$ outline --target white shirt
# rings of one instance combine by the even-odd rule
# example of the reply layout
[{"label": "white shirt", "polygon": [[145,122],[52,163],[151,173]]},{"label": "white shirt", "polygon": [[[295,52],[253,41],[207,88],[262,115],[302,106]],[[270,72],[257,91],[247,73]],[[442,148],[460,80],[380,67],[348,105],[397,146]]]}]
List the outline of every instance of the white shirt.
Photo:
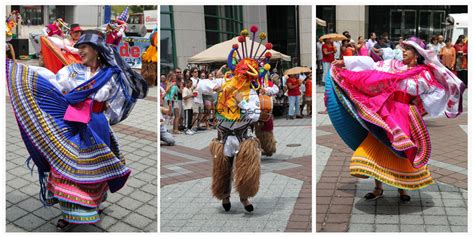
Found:
[{"label": "white shirt", "polygon": [[198,85],[204,80],[202,80],[198,78],[193,78],[193,77],[189,79],[191,79],[193,83],[192,87],[195,88],[192,90],[197,90],[198,94],[197,96],[193,98],[193,101],[194,103],[202,105],[203,103],[202,94],[202,90]]}]

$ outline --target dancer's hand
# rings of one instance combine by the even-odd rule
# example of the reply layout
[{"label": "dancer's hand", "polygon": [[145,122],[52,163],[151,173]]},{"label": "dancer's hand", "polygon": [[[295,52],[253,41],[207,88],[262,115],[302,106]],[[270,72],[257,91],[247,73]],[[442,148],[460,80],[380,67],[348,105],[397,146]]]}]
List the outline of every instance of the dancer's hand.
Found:
[{"label": "dancer's hand", "polygon": [[344,65],[344,60],[336,60],[331,63],[333,66],[339,67],[343,67]]}]

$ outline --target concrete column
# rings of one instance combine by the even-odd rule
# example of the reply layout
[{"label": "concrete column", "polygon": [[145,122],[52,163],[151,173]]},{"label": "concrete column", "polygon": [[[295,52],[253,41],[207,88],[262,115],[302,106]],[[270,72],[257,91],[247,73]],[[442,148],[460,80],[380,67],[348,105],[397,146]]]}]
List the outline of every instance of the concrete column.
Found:
[{"label": "concrete column", "polygon": [[312,18],[312,6],[299,6],[299,31],[300,37],[299,41],[300,45],[300,54],[301,66],[306,66],[311,67],[312,63]]},{"label": "concrete column", "polygon": [[187,67],[187,59],[206,49],[205,21],[204,12],[204,6],[173,6],[174,25],[175,33],[175,44],[178,68],[179,67],[183,69]]},{"label": "concrete column", "polygon": [[337,33],[341,34],[345,31],[349,31],[352,39],[356,41],[359,36],[363,36],[363,37],[367,38],[366,25],[365,27],[366,11],[366,6],[336,6],[336,29]]}]

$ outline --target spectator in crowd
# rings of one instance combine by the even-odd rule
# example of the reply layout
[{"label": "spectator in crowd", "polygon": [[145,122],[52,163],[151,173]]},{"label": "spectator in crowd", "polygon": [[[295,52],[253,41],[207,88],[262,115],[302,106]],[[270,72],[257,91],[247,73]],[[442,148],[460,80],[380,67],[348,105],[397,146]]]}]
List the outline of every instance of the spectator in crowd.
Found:
[{"label": "spectator in crowd", "polygon": [[395,48],[401,50],[403,49],[402,44],[403,41],[405,40],[403,36],[401,36],[400,38],[399,36],[399,40],[398,43]]},{"label": "spectator in crowd", "polygon": [[426,47],[427,49],[435,51],[436,54],[439,55],[438,40],[437,35],[433,35],[430,40],[430,42]]},{"label": "spectator in crowd", "polygon": [[160,88],[166,90],[166,85],[167,85],[166,81],[167,83],[167,78],[165,74],[161,74],[160,79]]},{"label": "spectator in crowd", "polygon": [[295,77],[298,75],[288,75],[288,79],[286,81],[286,85],[288,89],[287,93],[288,93],[289,106],[288,117],[289,119],[302,118],[302,116],[298,114],[299,110],[298,109],[300,104],[299,100],[301,93],[300,89],[301,81],[297,78]]},{"label": "spectator in crowd", "polygon": [[341,45],[341,41],[333,41],[333,44],[336,49],[337,49],[334,54],[335,59],[340,59],[341,53],[340,49],[342,44]]},{"label": "spectator in crowd", "polygon": [[382,49],[387,47],[387,44],[385,44],[385,41],[383,36],[381,34],[377,39],[377,43],[371,48],[369,54],[372,59],[376,62],[383,60],[383,51]]},{"label": "spectator in crowd", "polygon": [[467,52],[468,46],[465,42],[465,36],[461,34],[458,38],[454,47],[456,51],[456,71],[459,78],[463,81],[467,88],[468,83],[467,80],[468,79],[467,74],[467,68],[468,64],[467,57]]},{"label": "spectator in crowd", "polygon": [[368,38],[366,45],[368,51],[369,49],[369,52],[372,48],[377,42],[377,37],[375,32],[371,32],[369,35],[369,40]]},{"label": "spectator in crowd", "polygon": [[323,73],[323,81],[325,82],[327,76],[330,68],[331,63],[335,60],[335,53],[337,52],[337,48],[332,44],[332,40],[330,39],[325,39],[323,46],[322,44],[323,59],[322,57]]},{"label": "spectator in crowd", "polygon": [[173,72],[169,72],[167,76],[167,83],[165,91],[165,104],[170,111],[172,111],[174,117],[173,122],[173,129],[172,133],[175,134],[180,134],[179,129],[178,131],[179,125],[179,121],[180,113],[177,96],[178,92],[178,87],[176,78],[176,74]]},{"label": "spectator in crowd", "polygon": [[440,35],[437,36],[438,46],[438,50],[439,54],[438,55],[440,54],[442,48],[446,46],[445,39],[444,41],[444,36],[440,34]]},{"label": "spectator in crowd", "polygon": [[357,51],[357,55],[360,56],[369,56],[368,49],[366,45],[365,39],[361,36],[360,37],[359,35],[357,44],[355,46]]},{"label": "spectator in crowd", "polygon": [[350,44],[353,45],[356,43],[351,37],[350,33],[348,31],[344,31],[343,34],[349,41]]},{"label": "spectator in crowd", "polygon": [[201,128],[201,123],[203,115],[203,107],[202,92],[200,88],[198,86],[200,80],[199,75],[199,70],[195,67],[191,69],[191,75],[192,75],[191,79],[193,83],[193,93],[197,94],[193,99],[194,103],[193,106],[193,112],[197,114],[196,119],[196,130],[202,129]]},{"label": "spectator in crowd", "polygon": [[440,56],[442,64],[452,71],[452,72],[456,74],[455,66],[456,60],[456,49],[453,47],[451,39],[447,38],[446,41],[445,45],[440,51]]},{"label": "spectator in crowd", "polygon": [[344,39],[343,41],[342,39],[341,52],[341,58],[343,58],[345,56],[353,56],[355,51],[355,49],[350,43],[348,39]]},{"label": "spectator in crowd", "polygon": [[300,113],[303,117],[303,112],[305,105],[306,107],[307,114],[310,118],[311,117],[312,111],[312,73],[309,73],[307,77],[304,82],[305,89],[303,99],[303,105],[301,109]]},{"label": "spectator in crowd", "polygon": [[390,40],[388,32],[386,32],[382,33],[382,34],[384,42],[384,47],[381,48],[388,48],[395,49],[395,47],[394,43]]},{"label": "spectator in crowd", "polygon": [[185,86],[182,93],[183,97],[184,120],[185,122],[185,134],[188,135],[193,135],[196,133],[192,130],[193,118],[193,99],[195,95],[192,89],[193,85],[193,81],[191,80],[186,80],[185,82]]},{"label": "spectator in crowd", "polygon": [[183,79],[186,80],[191,78],[190,71],[189,69],[185,69],[183,72]]},{"label": "spectator in crowd", "polygon": [[165,124],[166,124],[165,119],[163,114],[171,115],[171,110],[164,106],[164,89],[160,89],[160,141],[164,142],[166,144],[164,145],[173,146],[175,145],[175,141],[173,137],[168,131]]},{"label": "spectator in crowd", "polygon": [[176,74],[176,79],[178,88],[177,97],[177,101],[179,112],[178,125],[179,123],[178,129],[179,131],[183,131],[184,129],[184,112],[182,104],[182,90],[184,87],[184,77],[182,71],[178,66],[174,71]]},{"label": "spectator in crowd", "polygon": [[322,73],[323,69],[322,62],[323,57],[322,46],[323,45],[321,41],[319,39],[317,42],[316,48],[316,52],[317,60],[316,67],[317,83],[319,84],[323,84],[324,86],[324,81],[322,78]]}]

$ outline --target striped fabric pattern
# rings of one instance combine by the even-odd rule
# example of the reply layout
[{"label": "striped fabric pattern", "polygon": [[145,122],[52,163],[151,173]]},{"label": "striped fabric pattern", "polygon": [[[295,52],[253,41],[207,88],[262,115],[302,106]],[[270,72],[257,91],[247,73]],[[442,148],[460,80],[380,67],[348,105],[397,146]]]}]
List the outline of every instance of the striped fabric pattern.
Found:
[{"label": "striped fabric pattern", "polygon": [[12,104],[20,129],[24,135],[26,145],[31,155],[39,156],[33,158],[46,160],[50,167],[60,173],[69,180],[79,183],[98,183],[128,176],[131,170],[124,166],[123,160],[98,138],[94,136],[92,131],[86,129],[84,134],[77,133],[77,128],[73,124],[64,122],[62,118],[68,104],[63,95],[46,79],[25,65],[13,63],[10,59],[7,63],[7,76],[8,88]]}]

